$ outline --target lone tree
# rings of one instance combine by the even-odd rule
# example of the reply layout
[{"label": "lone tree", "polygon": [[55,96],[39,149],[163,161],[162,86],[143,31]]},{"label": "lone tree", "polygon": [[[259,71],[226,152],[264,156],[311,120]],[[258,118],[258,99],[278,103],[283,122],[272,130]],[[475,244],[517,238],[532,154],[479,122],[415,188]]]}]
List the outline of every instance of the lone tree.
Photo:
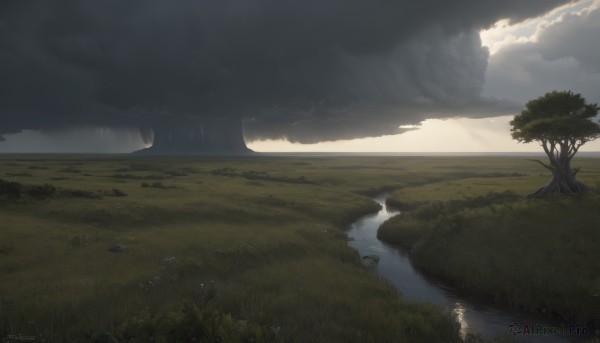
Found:
[{"label": "lone tree", "polygon": [[520,142],[526,142],[539,141],[549,159],[550,165],[538,160],[534,160],[552,172],[552,179],[548,184],[528,196],[529,199],[538,198],[549,194],[558,193],[566,194],[581,193],[588,191],[589,187],[576,180],[576,175],[580,168],[571,168],[571,161],[581,146],[587,142],[600,137],[600,126],[592,120],[600,110],[596,104],[586,104],[581,95],[568,91],[553,91],[527,103],[526,108],[510,122],[511,126],[512,137]]}]

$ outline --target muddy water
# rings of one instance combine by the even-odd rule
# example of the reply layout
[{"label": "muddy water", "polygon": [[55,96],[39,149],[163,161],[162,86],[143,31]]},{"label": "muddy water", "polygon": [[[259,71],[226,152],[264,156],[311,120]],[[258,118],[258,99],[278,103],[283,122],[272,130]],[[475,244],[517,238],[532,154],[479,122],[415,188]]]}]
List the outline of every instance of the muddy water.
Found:
[{"label": "muddy water", "polygon": [[[486,337],[511,334],[510,326],[515,323],[520,324],[522,329],[527,325],[535,325],[539,324],[548,327],[555,327],[564,324],[568,327],[569,323],[553,322],[539,316],[491,305],[448,286],[438,280],[426,277],[414,269],[406,252],[400,248],[389,245],[378,240],[376,236],[378,227],[386,220],[398,213],[387,209],[385,203],[385,194],[373,199],[382,205],[382,210],[375,214],[365,216],[351,224],[347,232],[350,239],[349,245],[358,251],[361,256],[378,255],[380,260],[373,265],[379,275],[390,282],[406,299],[431,302],[446,310],[451,311],[461,326],[461,335],[478,333]],[[514,336],[518,342],[572,342],[580,340],[587,336],[530,335],[518,334]]]}]

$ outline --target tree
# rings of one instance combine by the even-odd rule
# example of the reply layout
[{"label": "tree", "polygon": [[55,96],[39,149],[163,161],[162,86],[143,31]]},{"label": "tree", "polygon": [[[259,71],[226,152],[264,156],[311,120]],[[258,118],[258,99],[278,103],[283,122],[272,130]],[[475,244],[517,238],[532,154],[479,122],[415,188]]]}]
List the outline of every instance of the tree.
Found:
[{"label": "tree", "polygon": [[510,122],[513,139],[526,143],[534,141],[538,141],[549,159],[550,165],[538,160],[534,160],[552,172],[552,178],[550,182],[532,194],[528,198],[536,198],[555,193],[570,194],[587,192],[590,188],[575,179],[579,168],[571,169],[571,161],[582,145],[590,141],[600,137],[600,125],[593,121],[599,109],[596,104],[586,104],[585,99],[578,94],[568,91],[553,91],[527,103],[526,108]]}]

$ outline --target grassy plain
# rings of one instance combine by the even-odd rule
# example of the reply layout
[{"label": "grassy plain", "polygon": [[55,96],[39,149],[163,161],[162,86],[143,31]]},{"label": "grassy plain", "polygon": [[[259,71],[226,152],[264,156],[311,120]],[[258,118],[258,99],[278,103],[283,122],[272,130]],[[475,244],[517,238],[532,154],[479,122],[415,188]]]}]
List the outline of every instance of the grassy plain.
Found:
[{"label": "grassy plain", "polygon": [[379,207],[364,195],[411,184],[421,173],[408,174],[401,159],[373,158],[284,158],[270,157],[232,158],[163,158],[48,156],[3,156],[1,163],[0,228],[0,335],[17,334],[38,335],[50,342],[109,341],[114,337],[124,342],[168,341],[172,342],[203,341],[322,341],[457,341],[457,328],[449,315],[430,305],[405,302],[390,286],[380,282],[371,271],[363,267],[357,254],[349,248],[343,226],[354,219]]},{"label": "grassy plain", "polygon": [[[116,337],[120,342],[215,341],[314,342],[459,341],[457,326],[449,315],[428,304],[407,302],[360,262],[360,257],[348,246],[344,228],[347,223],[379,207],[366,196],[396,189],[391,201],[407,208],[437,200],[459,198],[513,187],[520,195],[534,190],[549,177],[536,165],[521,158],[344,157],[145,158],[128,156],[0,156],[0,179],[8,181],[0,186],[0,335],[17,334],[38,335],[50,342],[107,342]],[[458,257],[446,263],[476,260],[485,252],[477,239],[486,239],[485,227],[478,227],[481,235],[443,236],[446,243],[434,245],[426,227],[410,244],[424,269],[431,260],[445,268],[432,252],[456,253]],[[590,250],[598,231],[586,230],[588,242],[574,235],[570,244],[589,255],[571,255],[570,245],[556,244],[567,263],[580,265],[589,279],[598,281],[595,264],[586,262],[598,254]],[[594,159],[579,161],[582,166],[581,179],[594,186],[600,182],[600,162]],[[546,250],[540,250],[528,263],[537,268],[547,267]],[[520,226],[520,233],[532,235],[543,231],[543,227]],[[474,271],[466,276],[477,284],[487,285]],[[577,218],[585,218],[592,210],[588,206],[580,207]],[[463,238],[468,241],[455,243],[473,250],[455,250],[454,239]],[[516,283],[528,282],[518,273]],[[512,220],[530,220],[525,214]]]},{"label": "grassy plain", "polygon": [[[597,329],[600,325],[600,210],[600,194],[588,194],[584,196],[556,197],[528,202],[522,198],[546,183],[550,176],[540,171],[534,163],[507,161],[506,166],[524,175],[501,178],[468,178],[451,181],[446,180],[397,190],[388,199],[388,204],[404,209],[402,214],[392,218],[379,229],[378,237],[385,241],[402,245],[409,250],[413,261],[422,271],[443,278],[460,288],[497,302],[525,310],[549,315]],[[600,185],[600,159],[580,159],[574,163],[583,167],[577,178],[598,190]]]}]

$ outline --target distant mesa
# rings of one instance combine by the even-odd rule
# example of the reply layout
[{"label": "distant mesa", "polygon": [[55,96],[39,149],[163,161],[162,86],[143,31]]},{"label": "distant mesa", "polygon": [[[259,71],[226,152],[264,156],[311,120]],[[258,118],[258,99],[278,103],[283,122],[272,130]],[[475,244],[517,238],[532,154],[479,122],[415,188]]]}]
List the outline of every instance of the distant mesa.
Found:
[{"label": "distant mesa", "polygon": [[244,155],[254,152],[246,146],[243,135],[242,120],[235,118],[220,119],[202,118],[174,118],[172,119],[164,119],[158,122],[153,125],[153,146],[140,150],[134,152],[134,154],[143,155]]}]

